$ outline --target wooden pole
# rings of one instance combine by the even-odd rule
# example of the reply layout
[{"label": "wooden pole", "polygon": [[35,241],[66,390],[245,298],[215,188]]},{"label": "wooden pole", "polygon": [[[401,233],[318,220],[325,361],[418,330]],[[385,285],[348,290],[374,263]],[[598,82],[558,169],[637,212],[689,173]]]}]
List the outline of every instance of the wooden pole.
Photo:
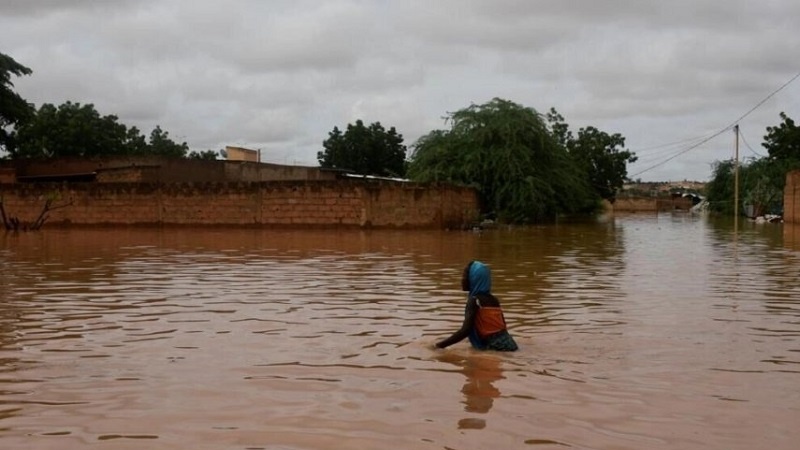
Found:
[{"label": "wooden pole", "polygon": [[735,138],[735,148],[734,171],[734,229],[738,231],[738,219],[739,215],[738,211],[739,199],[739,126],[738,124],[734,126]]}]

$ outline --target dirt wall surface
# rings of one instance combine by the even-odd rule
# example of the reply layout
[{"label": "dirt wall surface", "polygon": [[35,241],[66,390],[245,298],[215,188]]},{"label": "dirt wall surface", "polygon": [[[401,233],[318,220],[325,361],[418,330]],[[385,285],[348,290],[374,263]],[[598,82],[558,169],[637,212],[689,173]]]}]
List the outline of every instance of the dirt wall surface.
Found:
[{"label": "dirt wall surface", "polygon": [[693,206],[691,198],[685,197],[678,197],[676,198],[618,198],[613,204],[613,210],[616,212],[651,212],[681,210],[688,211]]},{"label": "dirt wall surface", "polygon": [[7,184],[0,187],[6,213],[28,223],[36,219],[48,198],[57,198],[53,205],[70,205],[50,212],[48,225],[203,225],[347,227],[456,228],[476,220],[479,210],[477,194],[473,189],[450,186],[433,186],[420,184],[349,180],[333,181],[300,181],[245,183],[63,183]]},{"label": "dirt wall surface", "polygon": [[800,223],[800,169],[787,173],[785,188],[784,189],[784,211],[783,216],[784,222],[797,224]]},{"label": "dirt wall surface", "polygon": [[16,171],[12,168],[4,168],[0,167],[0,184],[8,183],[8,184],[16,182]]},{"label": "dirt wall surface", "polygon": [[0,170],[4,171],[0,179],[0,183],[11,183],[17,181],[43,181],[42,177],[66,177],[81,174],[96,174],[96,181],[109,183],[142,182],[180,183],[217,182],[253,182],[299,180],[337,180],[337,172],[316,167],[293,166],[245,161],[235,161],[219,160],[213,161],[159,157],[155,156],[141,156],[143,157],[73,158],[64,158],[56,160],[33,160],[0,162]]}]

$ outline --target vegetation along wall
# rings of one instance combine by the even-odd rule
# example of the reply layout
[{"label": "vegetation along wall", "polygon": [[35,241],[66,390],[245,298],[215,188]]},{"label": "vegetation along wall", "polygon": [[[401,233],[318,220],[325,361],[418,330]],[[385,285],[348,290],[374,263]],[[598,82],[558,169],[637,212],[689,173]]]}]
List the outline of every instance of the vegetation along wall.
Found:
[{"label": "vegetation along wall", "polygon": [[6,213],[25,222],[34,222],[48,199],[55,198],[51,206],[69,205],[50,211],[47,224],[104,225],[203,225],[345,227],[455,228],[473,222],[480,212],[477,194],[473,189],[454,186],[357,180],[333,181],[289,181],[246,183],[62,183],[0,184],[0,193]]}]

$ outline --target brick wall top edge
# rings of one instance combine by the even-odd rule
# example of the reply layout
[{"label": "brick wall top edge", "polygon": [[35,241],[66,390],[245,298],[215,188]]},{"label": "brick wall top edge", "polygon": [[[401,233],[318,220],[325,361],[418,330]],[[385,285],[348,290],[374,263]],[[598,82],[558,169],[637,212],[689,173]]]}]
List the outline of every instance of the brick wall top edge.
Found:
[{"label": "brick wall top edge", "polygon": [[410,190],[435,188],[448,188],[458,190],[474,190],[470,187],[443,183],[396,182],[381,180],[276,180],[274,181],[259,181],[255,182],[235,181],[229,181],[219,182],[215,181],[201,182],[128,182],[101,183],[93,182],[42,182],[7,184],[5,188],[44,188],[48,189],[61,188],[66,188],[78,190],[86,189],[131,188],[139,186],[156,187],[180,186],[191,187],[248,187],[257,186],[272,187],[277,186],[281,187],[306,186],[339,187],[390,188],[408,189]]}]

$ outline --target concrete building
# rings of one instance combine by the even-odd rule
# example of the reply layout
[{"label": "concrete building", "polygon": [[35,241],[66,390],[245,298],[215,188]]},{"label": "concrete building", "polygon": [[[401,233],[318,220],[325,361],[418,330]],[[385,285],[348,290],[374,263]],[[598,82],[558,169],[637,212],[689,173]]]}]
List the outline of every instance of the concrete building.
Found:
[{"label": "concrete building", "polygon": [[239,161],[256,162],[260,162],[260,150],[255,150],[232,146],[226,146],[225,150],[227,157],[227,161]]}]

